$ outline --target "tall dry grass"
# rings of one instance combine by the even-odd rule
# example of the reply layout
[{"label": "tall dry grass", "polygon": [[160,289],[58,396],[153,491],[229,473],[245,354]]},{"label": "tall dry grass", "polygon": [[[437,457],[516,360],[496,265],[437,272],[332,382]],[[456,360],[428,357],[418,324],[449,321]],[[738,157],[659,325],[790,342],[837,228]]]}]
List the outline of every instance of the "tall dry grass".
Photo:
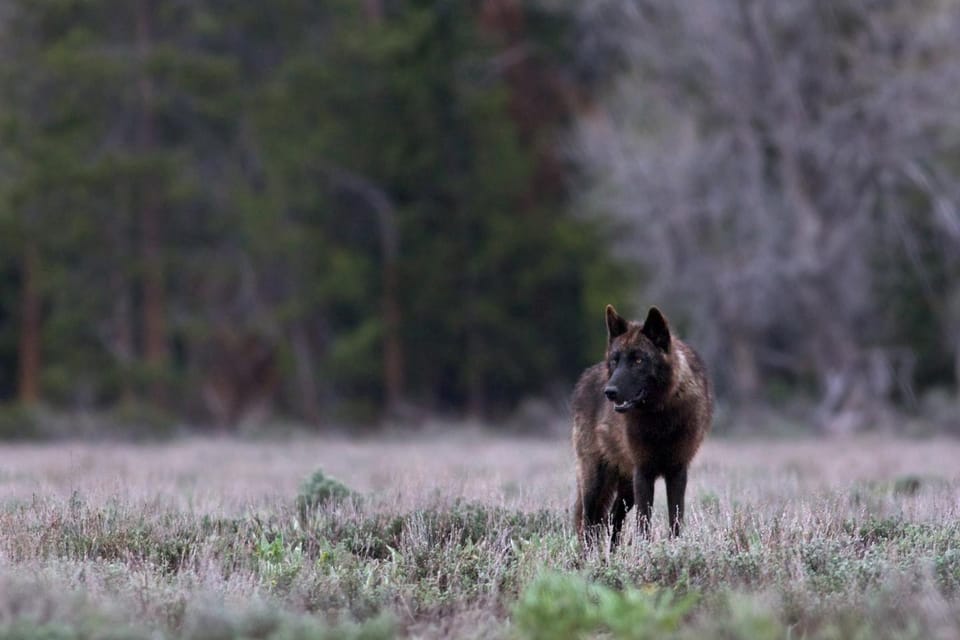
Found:
[{"label": "tall dry grass", "polygon": [[[627,538],[622,548],[581,554],[568,523],[574,487],[571,449],[566,441],[504,439],[473,433],[371,440],[303,439],[283,443],[192,439],[158,445],[61,444],[0,446],[0,630],[35,631],[70,628],[75,637],[99,637],[104,628],[123,628],[131,635],[287,637],[350,636],[493,637],[530,633],[511,624],[517,601],[545,571],[576,574],[594,585],[696,595],[696,603],[674,635],[752,637],[767,630],[796,637],[960,637],[960,443],[950,440],[915,441],[874,438],[822,441],[710,440],[695,462],[688,490],[688,524],[680,540],[666,536],[664,488],[659,484],[652,539]],[[353,497],[299,512],[295,500],[302,482],[320,467],[355,491]]]}]

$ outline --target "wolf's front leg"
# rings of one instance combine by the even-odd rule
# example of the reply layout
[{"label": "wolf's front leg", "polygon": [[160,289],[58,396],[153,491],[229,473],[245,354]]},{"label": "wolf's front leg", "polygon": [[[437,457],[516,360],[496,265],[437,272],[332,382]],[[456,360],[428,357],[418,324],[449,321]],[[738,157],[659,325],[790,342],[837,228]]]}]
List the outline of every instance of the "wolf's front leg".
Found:
[{"label": "wolf's front leg", "polygon": [[656,476],[648,471],[638,467],[634,469],[633,480],[633,488],[634,502],[636,507],[637,521],[639,529],[643,535],[649,535],[650,525],[654,496],[654,485]]},{"label": "wolf's front leg", "polygon": [[667,495],[669,521],[671,526],[672,535],[679,536],[684,516],[684,498],[687,479],[687,468],[684,466],[673,471],[665,476]]}]

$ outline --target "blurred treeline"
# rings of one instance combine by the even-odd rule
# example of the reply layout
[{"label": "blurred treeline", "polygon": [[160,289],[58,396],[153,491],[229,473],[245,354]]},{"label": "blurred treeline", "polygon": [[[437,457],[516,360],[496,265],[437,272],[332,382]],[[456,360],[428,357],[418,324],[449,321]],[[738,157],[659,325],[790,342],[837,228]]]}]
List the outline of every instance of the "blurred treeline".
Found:
[{"label": "blurred treeline", "polygon": [[891,0],[728,0],[719,3],[613,0],[584,3],[512,0],[190,0],[5,0],[0,7],[0,402],[85,410],[138,407],[225,426],[269,411],[314,423],[444,414],[502,418],[530,397],[548,397],[559,411],[578,371],[603,353],[602,305],[612,301],[634,316],[657,303],[706,358],[726,406],[805,404],[824,426],[867,424],[888,407],[918,409],[927,397],[940,398],[941,415],[955,416],[960,349],[960,8],[949,0],[898,3]]},{"label": "blurred treeline", "polygon": [[575,23],[569,14],[514,2],[293,0],[264,3],[212,0],[5,0],[2,9],[0,115],[0,398],[75,410],[136,404],[227,425],[266,405],[298,420],[369,419],[412,411],[499,416],[522,400],[574,379],[578,369],[602,352],[602,303],[630,285],[607,252],[599,223],[573,217],[567,206],[571,175],[558,143],[591,85],[569,50]]}]

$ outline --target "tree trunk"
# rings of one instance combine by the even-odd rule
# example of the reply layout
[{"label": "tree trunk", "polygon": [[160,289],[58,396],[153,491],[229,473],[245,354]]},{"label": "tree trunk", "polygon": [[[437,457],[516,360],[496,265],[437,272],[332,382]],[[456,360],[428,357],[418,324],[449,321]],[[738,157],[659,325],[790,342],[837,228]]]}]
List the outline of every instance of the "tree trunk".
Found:
[{"label": "tree trunk", "polygon": [[738,400],[744,404],[748,404],[757,400],[760,388],[760,378],[755,357],[749,341],[744,335],[734,334],[732,340],[734,374],[734,383]]},{"label": "tree trunk", "polygon": [[111,294],[114,298],[109,339],[109,350],[119,365],[121,372],[121,401],[126,404],[132,403],[135,397],[134,390],[130,377],[131,369],[135,361],[134,308],[128,281],[129,273],[128,268],[129,248],[123,244],[128,239],[119,237],[126,228],[113,229],[116,233],[115,246],[121,263],[111,273]]},{"label": "tree trunk", "polygon": [[[142,319],[144,361],[154,375],[161,371],[167,360],[167,351],[163,265],[161,253],[161,231],[160,214],[156,186],[149,177],[144,177],[140,185],[140,248],[142,263],[142,292],[143,296]],[[156,147],[156,126],[154,110],[154,87],[146,67],[151,45],[151,16],[152,8],[149,0],[137,0],[137,43],[141,66],[138,86],[141,102],[137,128],[137,141],[139,153],[149,155]],[[150,394],[155,402],[162,402],[162,385],[158,379],[151,384]]]},{"label": "tree trunk", "polygon": [[[398,296],[398,277],[399,233],[397,227],[395,210],[382,190],[370,184],[360,184],[355,182],[355,188],[366,196],[376,212],[380,229],[382,260],[381,283],[382,287],[381,308],[384,326],[383,366],[384,378],[385,412],[388,416],[396,416],[402,399],[404,382],[402,342],[400,336],[401,312]],[[384,18],[384,0],[363,0],[364,13],[369,23],[375,26],[380,25]]]},{"label": "tree trunk", "polygon": [[382,22],[384,15],[384,11],[383,0],[363,0],[363,7],[366,18],[372,25],[378,25]]},{"label": "tree trunk", "polygon": [[381,209],[379,214],[382,243],[382,295],[381,304],[384,317],[384,380],[386,408],[388,415],[396,415],[402,399],[404,382],[402,345],[400,334],[401,311],[398,296],[398,268],[399,240],[393,208]]},{"label": "tree trunk", "polygon": [[467,403],[467,413],[470,418],[480,420],[487,415],[487,402],[482,368],[478,362],[478,355],[480,351],[479,339],[474,328],[468,328],[466,340],[466,381]]},{"label": "tree trunk", "polygon": [[298,388],[300,395],[303,414],[308,421],[316,425],[320,425],[320,405],[318,399],[318,389],[317,378],[313,362],[313,354],[310,345],[310,341],[302,321],[297,321],[292,329],[291,344],[296,374]]},{"label": "tree trunk", "polygon": [[382,290],[381,297],[381,311],[384,325],[383,370],[384,376],[385,414],[395,416],[402,402],[404,385],[404,364],[402,340],[400,332],[402,317],[398,294],[399,290],[398,266],[400,249],[400,239],[396,210],[385,192],[377,185],[365,177],[340,168],[326,167],[328,174],[339,187],[357,194],[368,203],[377,217],[380,237],[382,262],[381,277]]},{"label": "tree trunk", "polygon": [[955,389],[958,400],[960,400],[960,335],[958,335],[956,339],[954,350],[954,367]]},{"label": "tree trunk", "polygon": [[151,366],[163,366],[167,356],[165,310],[165,294],[163,282],[163,269],[160,246],[160,227],[156,208],[149,197],[141,208],[141,253],[144,267],[143,274],[143,322],[144,354],[146,363]]},{"label": "tree trunk", "polygon": [[21,404],[27,405],[36,404],[40,398],[39,382],[40,370],[40,343],[41,303],[37,279],[39,267],[38,251],[36,245],[32,240],[28,240],[23,253],[21,304],[21,323],[18,350],[18,399]]}]

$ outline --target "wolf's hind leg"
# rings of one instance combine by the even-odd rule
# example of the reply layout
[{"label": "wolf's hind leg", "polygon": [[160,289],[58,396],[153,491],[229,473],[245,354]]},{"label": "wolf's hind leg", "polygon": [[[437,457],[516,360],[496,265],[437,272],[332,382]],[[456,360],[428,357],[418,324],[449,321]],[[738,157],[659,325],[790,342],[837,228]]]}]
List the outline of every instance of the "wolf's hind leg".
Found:
[{"label": "wolf's hind leg", "polygon": [[586,545],[590,546],[597,542],[609,523],[609,507],[611,497],[616,485],[616,481],[605,464],[601,463],[594,467],[588,475],[582,479],[581,493],[579,501],[581,509],[581,523],[578,532]]}]

